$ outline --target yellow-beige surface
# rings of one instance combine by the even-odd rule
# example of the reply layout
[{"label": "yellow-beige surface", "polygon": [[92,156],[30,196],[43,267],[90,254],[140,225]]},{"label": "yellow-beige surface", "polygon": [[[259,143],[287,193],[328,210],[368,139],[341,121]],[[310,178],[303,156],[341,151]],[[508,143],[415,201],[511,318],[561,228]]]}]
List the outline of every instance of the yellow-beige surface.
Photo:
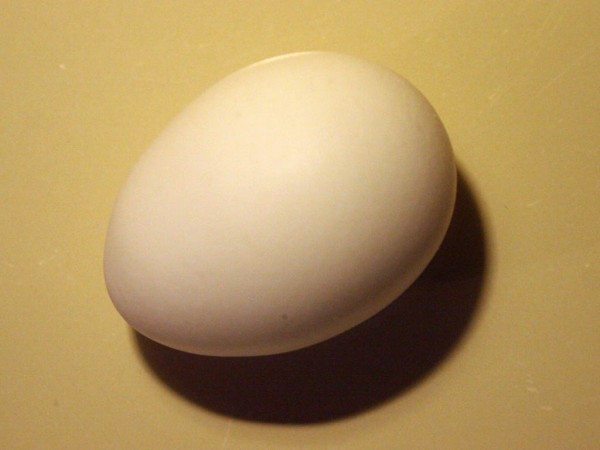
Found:
[{"label": "yellow-beige surface", "polygon": [[[600,445],[600,5],[595,1],[230,1],[7,1],[0,7],[0,447],[4,449],[491,449],[594,449]],[[449,235],[432,264],[404,298],[367,323],[332,341],[297,353],[259,359],[221,359],[197,357],[165,349],[133,333],[115,311],[106,293],[102,271],[103,242],[113,202],[132,165],[174,115],[215,81],[238,68],[270,56],[302,50],[331,50],[353,54],[387,65],[413,82],[437,108],[451,138],[460,169],[457,210]]]}]

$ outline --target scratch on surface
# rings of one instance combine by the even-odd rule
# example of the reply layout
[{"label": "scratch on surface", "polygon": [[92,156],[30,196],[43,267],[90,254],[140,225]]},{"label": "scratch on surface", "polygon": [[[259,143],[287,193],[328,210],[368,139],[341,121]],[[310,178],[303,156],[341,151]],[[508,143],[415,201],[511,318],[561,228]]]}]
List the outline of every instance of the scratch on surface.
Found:
[{"label": "scratch on surface", "polygon": [[226,449],[228,444],[229,439],[231,432],[231,430],[233,419],[229,419],[226,430],[224,438],[222,444],[222,449]]},{"label": "scratch on surface", "polygon": [[48,254],[37,260],[37,265],[39,266],[43,266],[49,263],[56,261],[57,261],[58,264],[57,258],[58,260],[59,251],[56,247],[53,251]]},{"label": "scratch on surface", "polygon": [[534,394],[539,394],[539,390],[535,384],[533,380],[532,374],[528,374],[527,377],[526,383],[526,387],[525,388],[527,392]]},{"label": "scratch on surface", "polygon": [[497,100],[500,98],[502,89],[502,85],[498,84],[494,90],[488,95],[489,106],[492,107],[496,104]]},{"label": "scratch on surface", "polygon": [[567,74],[571,71],[579,66],[582,61],[597,49],[590,49],[583,53],[570,64],[568,65],[557,74],[551,78],[536,92],[535,97],[538,97],[556,83]]},{"label": "scratch on surface", "polygon": [[[562,0],[557,0],[549,8],[548,7],[549,11],[541,25],[537,30],[536,36],[536,40],[553,33],[562,19],[561,11],[560,8]],[[550,31],[547,31],[550,25],[551,26]]]},{"label": "scratch on surface", "polygon": [[[523,36],[523,44],[520,51],[508,54],[504,62],[505,67],[517,68],[524,63],[528,65],[539,60],[541,53],[552,50],[548,48],[549,36],[555,35],[564,21],[563,4],[562,0],[553,0],[544,7],[544,15],[538,24]],[[560,71],[549,80],[540,82],[544,84],[536,91],[532,91],[532,97],[536,98],[541,95],[555,83],[576,67],[587,57],[598,49],[589,49],[574,60],[567,60],[567,64],[563,65]],[[504,97],[522,82],[522,75],[526,73],[518,71],[518,76],[511,74],[512,81],[496,86],[487,96],[488,104],[483,108],[493,108]],[[532,5],[527,2],[520,2],[521,6],[514,11],[517,16],[524,14]],[[509,28],[503,28],[500,33],[504,35],[514,31]],[[490,50],[499,51],[499,49],[490,45]]]}]

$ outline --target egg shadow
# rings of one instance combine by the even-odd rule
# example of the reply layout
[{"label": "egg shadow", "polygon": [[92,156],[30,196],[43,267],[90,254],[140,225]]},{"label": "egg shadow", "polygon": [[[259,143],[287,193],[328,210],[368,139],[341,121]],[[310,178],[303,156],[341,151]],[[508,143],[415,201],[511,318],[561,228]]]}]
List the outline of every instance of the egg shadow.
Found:
[{"label": "egg shadow", "polygon": [[194,355],[167,348],[135,332],[134,339],[142,357],[154,374],[177,393],[200,406],[221,414],[246,420],[273,423],[307,424],[330,421],[357,414],[398,396],[425,379],[456,350],[473,319],[479,303],[486,272],[486,245],[482,218],[474,196],[463,174],[459,172],[456,208],[448,233],[436,256],[421,276],[400,298],[374,317],[349,331],[323,343],[301,350],[279,355],[255,357],[211,357]]}]

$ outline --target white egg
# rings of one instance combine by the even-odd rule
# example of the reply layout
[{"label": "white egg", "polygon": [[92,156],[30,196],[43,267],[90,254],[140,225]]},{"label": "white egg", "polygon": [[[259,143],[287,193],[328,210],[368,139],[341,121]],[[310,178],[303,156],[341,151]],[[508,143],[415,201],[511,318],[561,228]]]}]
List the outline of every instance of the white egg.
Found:
[{"label": "white egg", "polygon": [[205,355],[248,356],[287,352],[317,343],[352,328],[389,305],[419,276],[438,248],[448,227],[454,205],[456,173],[451,147],[445,130],[430,104],[412,85],[391,70],[356,57],[326,52],[309,52],[282,56],[257,63],[230,75],[207,90],[162,133],[134,167],[116,202],[105,245],[105,280],[114,305],[129,324],[145,336],[176,349]]}]

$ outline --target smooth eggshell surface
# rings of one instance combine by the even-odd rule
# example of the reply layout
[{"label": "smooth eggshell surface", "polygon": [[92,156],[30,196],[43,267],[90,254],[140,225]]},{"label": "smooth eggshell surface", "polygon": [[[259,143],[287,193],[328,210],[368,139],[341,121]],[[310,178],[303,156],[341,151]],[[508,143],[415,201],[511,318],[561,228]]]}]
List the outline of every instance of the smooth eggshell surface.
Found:
[{"label": "smooth eggshell surface", "polygon": [[291,351],[328,339],[366,320],[397,298],[421,273],[439,247],[451,218],[455,197],[456,171],[447,134],[432,107],[413,86],[390,70],[359,58],[327,52],[309,52],[282,56],[254,64],[221,80],[192,103],[155,141],[133,169],[116,202],[105,245],[105,280],[115,307],[133,328],[162,344],[193,353],[226,356],[251,356]]}]

